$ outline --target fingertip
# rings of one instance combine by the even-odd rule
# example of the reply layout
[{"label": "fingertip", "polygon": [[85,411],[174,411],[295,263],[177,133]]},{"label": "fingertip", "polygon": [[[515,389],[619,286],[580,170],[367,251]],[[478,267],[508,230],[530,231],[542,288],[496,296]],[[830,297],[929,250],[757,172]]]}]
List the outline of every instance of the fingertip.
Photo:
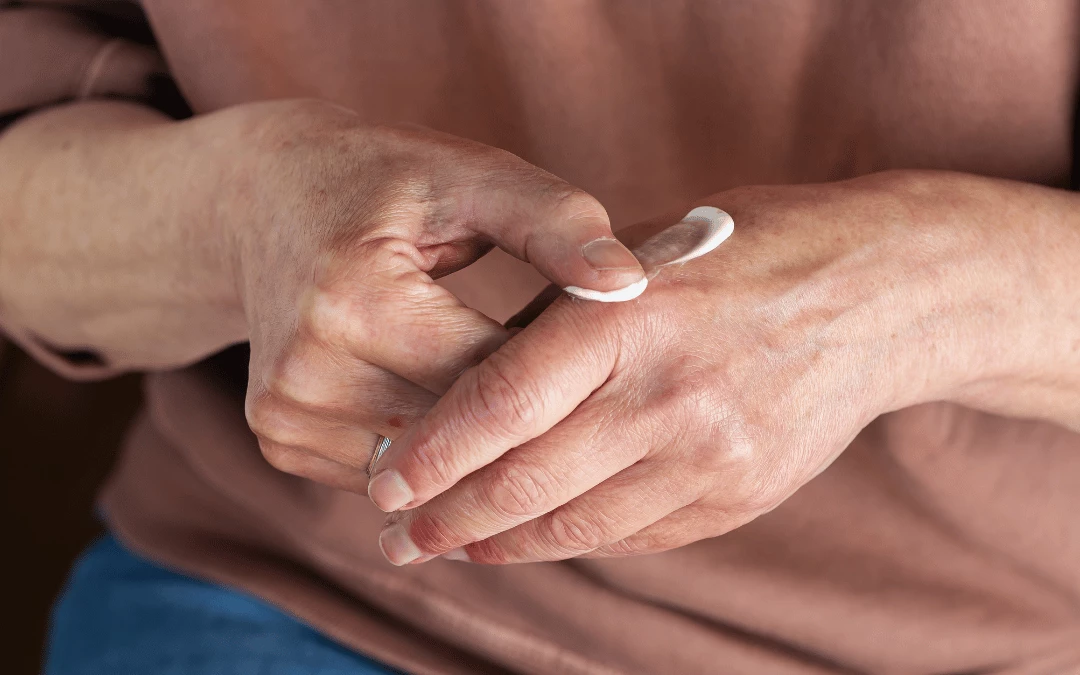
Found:
[{"label": "fingertip", "polygon": [[[549,233],[546,237],[536,240],[530,249],[529,260],[544,276],[562,288],[584,289],[596,293],[619,293],[644,279],[645,272],[641,264],[631,251],[610,235],[593,236],[584,244],[573,244],[570,236],[559,237],[557,233]],[[573,233],[577,236],[586,233]]]},{"label": "fingertip", "polygon": [[641,267],[633,253],[612,236],[602,236],[584,244],[581,249],[581,255],[592,268],[599,272],[611,271],[636,270],[640,271]]},{"label": "fingertip", "polygon": [[423,557],[422,553],[413,541],[404,525],[400,523],[395,523],[388,526],[381,531],[378,540],[380,549],[387,561],[396,566],[400,566],[411,563]]},{"label": "fingertip", "polygon": [[368,495],[372,502],[381,510],[388,513],[398,510],[415,500],[413,490],[398,471],[393,469],[389,469],[376,473],[371,479],[368,486]]},{"label": "fingertip", "polygon": [[588,242],[581,247],[581,256],[596,279],[582,280],[570,286],[601,292],[617,292],[638,282],[645,277],[644,269],[632,252],[612,236],[602,236]]}]

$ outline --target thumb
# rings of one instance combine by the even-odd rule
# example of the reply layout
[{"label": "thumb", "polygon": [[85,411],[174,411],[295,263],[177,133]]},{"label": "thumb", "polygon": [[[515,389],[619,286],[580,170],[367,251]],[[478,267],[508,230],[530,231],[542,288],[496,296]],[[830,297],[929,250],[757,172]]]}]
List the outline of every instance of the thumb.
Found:
[{"label": "thumb", "polygon": [[[649,229],[631,228],[622,233],[646,239],[633,249],[635,256],[643,267],[648,279],[654,278],[662,268],[687,262],[710,252],[726,240],[734,231],[734,223],[730,215],[716,207],[704,206],[693,209],[679,222],[647,238],[641,236],[642,232],[648,235]],[[560,289],[553,285],[545,289],[505,323],[506,328],[520,330],[531,323],[559,297]]]},{"label": "thumb", "polygon": [[633,299],[643,292],[648,282],[637,258],[614,237],[606,210],[594,197],[534,167],[528,167],[536,173],[523,181],[510,182],[502,176],[497,182],[479,187],[469,197],[470,229],[514,256],[529,263],[545,277],[569,293],[582,298],[606,302],[617,302]]}]

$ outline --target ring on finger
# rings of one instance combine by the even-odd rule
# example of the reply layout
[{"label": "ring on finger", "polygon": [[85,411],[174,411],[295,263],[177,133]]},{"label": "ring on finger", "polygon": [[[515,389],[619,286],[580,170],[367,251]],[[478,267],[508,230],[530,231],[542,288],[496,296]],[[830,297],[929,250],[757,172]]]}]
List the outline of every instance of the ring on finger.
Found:
[{"label": "ring on finger", "polygon": [[370,478],[373,474],[374,469],[379,460],[389,448],[392,442],[388,437],[379,435],[374,452],[366,470]]}]

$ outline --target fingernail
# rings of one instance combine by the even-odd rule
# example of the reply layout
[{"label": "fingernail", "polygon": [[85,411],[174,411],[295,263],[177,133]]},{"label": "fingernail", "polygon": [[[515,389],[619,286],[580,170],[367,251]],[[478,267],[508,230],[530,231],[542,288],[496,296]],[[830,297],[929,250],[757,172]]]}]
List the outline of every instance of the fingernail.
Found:
[{"label": "fingernail", "polygon": [[389,562],[397,566],[405,565],[421,557],[421,552],[411,540],[404,526],[400,524],[393,524],[382,531],[379,536],[379,544],[383,554]]},{"label": "fingernail", "polygon": [[597,271],[640,268],[638,261],[630,251],[614,238],[600,238],[585,244],[582,248],[582,257]]},{"label": "fingernail", "polygon": [[377,473],[369,482],[368,495],[375,505],[386,513],[396,511],[413,500],[413,492],[398,471],[391,469]]},{"label": "fingernail", "polygon": [[471,562],[471,559],[463,547],[459,547],[443,553],[441,557],[449,560]]}]

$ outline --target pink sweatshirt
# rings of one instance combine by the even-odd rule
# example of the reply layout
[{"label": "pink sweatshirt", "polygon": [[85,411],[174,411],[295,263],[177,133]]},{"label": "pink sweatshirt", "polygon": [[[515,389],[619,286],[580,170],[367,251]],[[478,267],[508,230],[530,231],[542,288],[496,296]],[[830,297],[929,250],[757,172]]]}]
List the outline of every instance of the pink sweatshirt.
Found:
[{"label": "pink sweatshirt", "polygon": [[[631,558],[488,567],[441,561],[398,569],[383,561],[375,541],[384,516],[365,499],[282,474],[265,463],[244,419],[245,354],[235,349],[194,367],[147,378],[148,403],[101,498],[111,526],[128,545],[166,565],[258,594],[349,646],[415,673],[943,673],[1080,673],[1080,436],[1048,424],[1004,419],[943,403],[882,416],[862,433],[836,463],[774,511],[730,534],[663,554]],[[6,4],[0,0],[0,116],[83,97],[107,95],[162,102],[161,76],[169,73],[196,113],[257,99],[314,95],[351,107],[372,122],[414,122],[505,148],[598,196],[619,226],[634,223],[735,185],[835,180],[889,168],[944,168],[1061,186],[1069,182],[1080,46],[1076,0],[622,1],[144,0],[155,44],[139,45],[139,7],[107,0]],[[535,274],[504,257],[492,256],[444,282],[469,303],[502,320],[543,285]],[[89,378],[110,373],[107,368],[85,370],[38,349],[10,329],[13,336],[59,370]]]}]

